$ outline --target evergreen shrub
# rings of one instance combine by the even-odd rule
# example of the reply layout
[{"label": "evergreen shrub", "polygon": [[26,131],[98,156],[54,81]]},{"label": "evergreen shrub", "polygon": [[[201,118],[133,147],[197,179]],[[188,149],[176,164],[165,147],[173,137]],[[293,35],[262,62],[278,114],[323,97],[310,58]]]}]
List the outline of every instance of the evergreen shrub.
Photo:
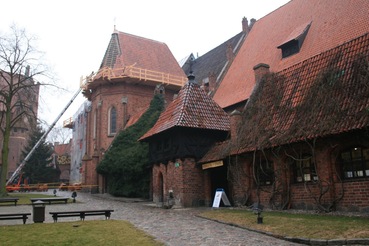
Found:
[{"label": "evergreen shrub", "polygon": [[138,141],[138,139],[154,126],[164,108],[164,100],[163,95],[157,93],[153,98],[148,109],[135,124],[120,132],[113,141],[112,144],[97,167],[97,172],[105,176],[108,186],[108,192],[114,196],[135,197],[140,197],[147,198],[149,194],[150,177],[151,171],[149,164],[148,154],[149,148],[148,143]]}]

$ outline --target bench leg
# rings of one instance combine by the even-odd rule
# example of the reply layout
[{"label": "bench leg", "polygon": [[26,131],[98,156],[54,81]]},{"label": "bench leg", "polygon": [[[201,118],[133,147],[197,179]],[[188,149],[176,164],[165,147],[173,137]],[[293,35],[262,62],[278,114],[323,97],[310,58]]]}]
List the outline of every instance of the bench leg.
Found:
[{"label": "bench leg", "polygon": [[105,215],[106,219],[110,219],[111,212],[110,211],[106,211],[108,212],[105,212]]},{"label": "bench leg", "polygon": [[85,219],[85,213],[82,212],[80,215],[80,218],[83,222]]},{"label": "bench leg", "polygon": [[57,221],[57,215],[55,214],[52,216],[53,218],[54,223],[58,222]]},{"label": "bench leg", "polygon": [[26,219],[27,221],[28,217],[27,215],[23,215],[23,224],[26,224]]}]

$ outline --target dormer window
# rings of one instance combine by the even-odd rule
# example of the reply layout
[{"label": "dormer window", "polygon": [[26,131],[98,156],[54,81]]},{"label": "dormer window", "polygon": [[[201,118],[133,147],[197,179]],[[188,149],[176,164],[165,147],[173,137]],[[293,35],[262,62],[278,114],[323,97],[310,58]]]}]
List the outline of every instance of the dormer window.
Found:
[{"label": "dormer window", "polygon": [[302,25],[293,31],[286,40],[286,41],[277,47],[278,48],[282,50],[282,58],[285,58],[295,54],[299,53],[305,38],[311,25],[311,21],[310,23]]}]

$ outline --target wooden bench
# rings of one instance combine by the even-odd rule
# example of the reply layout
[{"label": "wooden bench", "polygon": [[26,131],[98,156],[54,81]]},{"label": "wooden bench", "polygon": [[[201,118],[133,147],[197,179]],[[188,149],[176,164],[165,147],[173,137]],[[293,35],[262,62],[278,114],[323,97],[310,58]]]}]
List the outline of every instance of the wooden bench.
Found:
[{"label": "wooden bench", "polygon": [[15,206],[16,206],[19,199],[20,198],[14,198],[7,197],[3,198],[0,198],[0,203],[4,203],[13,202]]},{"label": "wooden bench", "polygon": [[105,217],[105,219],[109,219],[111,214],[114,210],[106,209],[102,210],[90,210],[74,211],[70,211],[52,212],[48,212],[52,215],[54,222],[57,222],[57,219],[60,217],[80,217],[81,221],[85,219],[85,216],[91,216],[104,215]]},{"label": "wooden bench", "polygon": [[27,220],[29,215],[31,215],[31,213],[15,213],[11,214],[0,214],[0,220],[6,220],[21,219],[23,220],[23,224],[25,224]]},{"label": "wooden bench", "polygon": [[63,202],[67,203],[68,202],[68,198],[64,197],[50,197],[46,198],[30,198],[31,202],[34,203],[39,200],[45,202],[49,203],[50,205],[53,202]]}]

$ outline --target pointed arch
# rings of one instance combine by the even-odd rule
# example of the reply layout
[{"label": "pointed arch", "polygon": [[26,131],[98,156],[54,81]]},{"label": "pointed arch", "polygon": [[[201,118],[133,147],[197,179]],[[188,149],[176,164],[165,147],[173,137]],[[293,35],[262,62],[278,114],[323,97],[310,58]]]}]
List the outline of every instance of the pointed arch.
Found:
[{"label": "pointed arch", "polygon": [[117,111],[115,107],[113,106],[109,109],[108,116],[108,135],[112,135],[116,134],[117,130]]}]

